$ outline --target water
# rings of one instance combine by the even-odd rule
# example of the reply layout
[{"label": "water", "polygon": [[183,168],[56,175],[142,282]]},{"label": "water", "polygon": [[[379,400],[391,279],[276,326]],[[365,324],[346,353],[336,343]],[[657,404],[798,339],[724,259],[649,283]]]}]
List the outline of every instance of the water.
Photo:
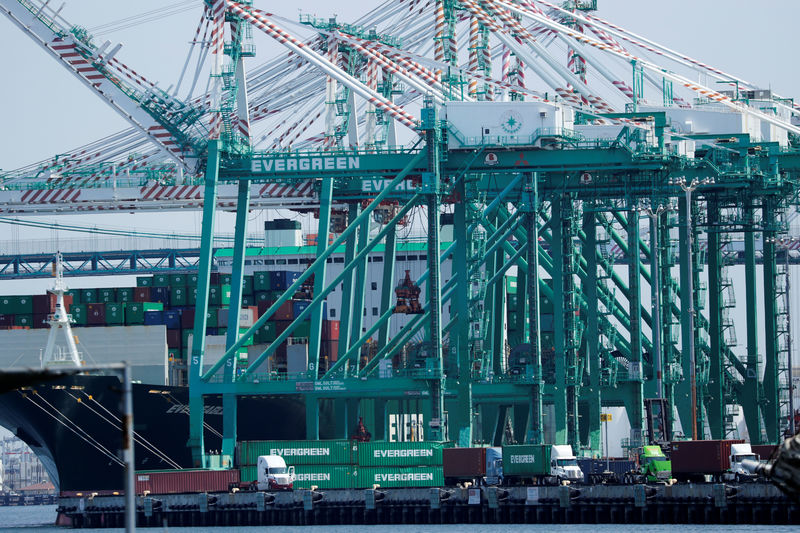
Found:
[{"label": "water", "polygon": [[[165,529],[159,528],[142,529],[142,531],[157,533],[161,531],[168,531],[172,533],[220,533],[230,529],[240,530],[288,533],[353,533],[355,528],[360,533],[613,533],[641,533],[644,529],[649,533],[674,533],[677,527],[684,533],[709,533],[716,532],[737,533],[787,533],[797,531],[797,526],[779,526],[683,525],[650,525],[622,524],[550,525],[474,524],[476,525],[390,525],[368,526],[314,526],[298,527],[276,526],[272,527],[202,528],[177,527]],[[53,525],[56,517],[55,505],[48,506],[8,507],[0,507],[0,532],[66,532],[68,528],[60,528]],[[83,529],[78,531],[99,533],[103,532],[122,531],[121,529]]]}]

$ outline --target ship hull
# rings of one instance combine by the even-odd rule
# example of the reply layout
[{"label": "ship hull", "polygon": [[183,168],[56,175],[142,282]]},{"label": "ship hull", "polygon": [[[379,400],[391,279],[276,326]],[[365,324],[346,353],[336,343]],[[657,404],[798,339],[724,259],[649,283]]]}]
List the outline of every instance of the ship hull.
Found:
[{"label": "ship hull", "polygon": [[[121,383],[116,377],[77,375],[0,395],[0,425],[12,431],[31,447],[62,494],[85,491],[103,493],[123,490],[123,472],[121,459]],[[136,470],[148,470],[193,467],[192,458],[187,443],[189,436],[188,387],[182,387],[133,384],[135,451]],[[305,408],[300,396],[242,396],[238,401],[237,431],[239,440],[302,439],[305,432]],[[205,448],[207,452],[220,451],[222,426],[222,398],[208,395],[205,399]]]}]

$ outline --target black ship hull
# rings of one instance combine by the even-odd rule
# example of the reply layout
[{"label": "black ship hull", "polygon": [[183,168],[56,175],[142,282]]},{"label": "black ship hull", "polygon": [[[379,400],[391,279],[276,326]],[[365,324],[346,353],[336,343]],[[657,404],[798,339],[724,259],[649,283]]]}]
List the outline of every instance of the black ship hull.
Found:
[{"label": "black ship hull", "polygon": [[[117,377],[78,375],[10,392],[0,395],[0,425],[10,430],[31,447],[62,494],[85,491],[102,493],[121,491],[123,487],[123,468],[121,458],[121,384]],[[187,443],[189,436],[188,387],[133,384],[135,448],[136,470],[149,470],[192,467],[192,459]],[[290,396],[248,396],[239,399],[237,422],[238,440],[303,439],[305,434],[305,410],[302,398]],[[220,450],[222,426],[222,397],[205,397],[205,448],[207,452]]]}]

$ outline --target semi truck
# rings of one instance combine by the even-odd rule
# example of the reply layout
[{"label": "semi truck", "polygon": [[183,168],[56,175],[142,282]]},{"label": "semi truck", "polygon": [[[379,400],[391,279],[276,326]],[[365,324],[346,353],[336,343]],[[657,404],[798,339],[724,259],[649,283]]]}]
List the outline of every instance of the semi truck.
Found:
[{"label": "semi truck", "polygon": [[514,484],[532,482],[536,484],[560,484],[565,481],[572,483],[581,483],[584,479],[584,475],[577,463],[577,459],[569,445],[509,445],[502,448],[503,475],[507,483]]},{"label": "semi truck", "polygon": [[282,456],[276,455],[264,455],[258,457],[257,466],[257,490],[269,491],[282,490],[292,490],[295,479],[295,471],[293,466],[288,468]]},{"label": "semi truck", "polygon": [[749,444],[740,439],[721,440],[676,441],[671,443],[671,460],[673,475],[678,481],[685,481],[698,482],[743,481],[752,477],[742,465],[742,460],[758,460],[757,456],[752,451]]},{"label": "semi truck", "polygon": [[656,445],[648,445],[643,447],[643,450],[639,457],[639,474],[642,478],[636,481],[648,482],[652,483],[656,482],[665,483],[669,482],[672,477],[672,468],[671,461],[667,459],[660,446]]}]

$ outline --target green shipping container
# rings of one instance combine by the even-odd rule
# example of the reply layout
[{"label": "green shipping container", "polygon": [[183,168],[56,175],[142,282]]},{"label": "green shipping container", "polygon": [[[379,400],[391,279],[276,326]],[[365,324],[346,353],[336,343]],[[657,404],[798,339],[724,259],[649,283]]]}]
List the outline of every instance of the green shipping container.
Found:
[{"label": "green shipping container", "polygon": [[96,289],[80,289],[81,296],[80,301],[85,304],[92,303],[98,303],[98,295]]},{"label": "green shipping container", "polygon": [[188,347],[189,345],[189,341],[188,343],[189,336],[193,334],[193,330],[191,329],[185,329],[181,331],[182,339],[182,346],[184,347]]},{"label": "green shipping container", "polygon": [[503,471],[504,475],[529,476],[544,475],[550,472],[550,466],[549,468],[551,445],[509,445],[503,446],[502,451]]},{"label": "green shipping container", "polygon": [[274,322],[268,321],[257,331],[255,337],[256,343],[260,344],[264,344],[273,342],[277,337],[276,323]]},{"label": "green shipping container", "polygon": [[254,291],[268,291],[271,289],[270,282],[270,275],[268,271],[266,272],[255,272],[253,277],[254,281]]},{"label": "green shipping container", "polygon": [[198,274],[188,274],[186,277],[186,282],[187,286],[192,287],[196,287],[197,285],[198,278]]},{"label": "green shipping container", "polygon": [[17,326],[29,327],[33,327],[33,316],[30,314],[18,314],[14,316],[14,325]]},{"label": "green shipping container", "polygon": [[75,322],[75,325],[81,326],[82,325],[86,325],[88,316],[87,313],[87,308],[86,304],[74,304],[70,306],[69,312]]},{"label": "green shipping container", "polygon": [[401,466],[442,465],[442,449],[447,445],[436,442],[397,442],[374,441],[357,443],[357,465],[362,466],[373,466],[378,467]]},{"label": "green shipping container", "polygon": [[321,489],[335,489],[354,488],[354,482],[353,467],[350,465],[304,465],[295,467],[295,473],[296,479],[294,485],[294,489],[310,489],[313,485]]},{"label": "green shipping container", "polygon": [[116,291],[116,302],[121,303],[133,302],[134,288],[118,288]]},{"label": "green shipping container", "polygon": [[129,302],[125,304],[125,323],[129,325],[144,324],[144,311],[156,311],[163,310],[163,304],[159,302]]},{"label": "green shipping container", "polygon": [[188,306],[192,306],[196,305],[197,295],[197,286],[187,287],[187,304]]},{"label": "green shipping container", "polygon": [[254,280],[253,276],[249,275],[245,275],[243,278],[242,295],[253,295],[254,291]]},{"label": "green shipping container", "polygon": [[105,306],[105,319],[107,324],[112,324],[119,325],[124,324],[125,311],[125,305],[121,303],[110,303]]},{"label": "green shipping container", "polygon": [[169,274],[155,274],[153,277],[153,286],[158,287],[164,287],[169,286]]},{"label": "green shipping container", "polygon": [[230,274],[220,274],[220,285],[230,285],[231,283],[232,275]]},{"label": "green shipping container", "polygon": [[256,465],[258,457],[264,455],[279,455],[283,457],[288,466],[334,464],[352,464],[351,444],[349,440],[287,441],[240,441],[240,464],[247,466]]},{"label": "green shipping container", "polygon": [[442,466],[418,466],[416,467],[358,467],[354,473],[354,488],[371,488],[374,484],[385,488],[408,487],[435,487],[444,486],[444,479]]},{"label": "green shipping container", "polygon": [[172,274],[168,276],[169,278],[169,283],[170,287],[183,287],[187,285],[187,280],[185,274]]},{"label": "green shipping container", "polygon": [[218,323],[218,307],[209,307],[207,310],[207,327],[211,327],[211,328],[215,327]]},{"label": "green shipping container", "polygon": [[116,302],[116,290],[112,288],[102,288],[98,290],[98,297],[100,298],[100,302],[107,303]]},{"label": "green shipping container", "polygon": [[250,482],[257,481],[257,466],[239,466],[240,476],[240,482]]},{"label": "green shipping container", "polygon": [[182,307],[187,305],[188,297],[188,289],[184,286],[172,286],[170,292],[170,305],[174,307]]},{"label": "green shipping container", "polygon": [[2,309],[3,314],[33,314],[33,305],[31,296],[4,296],[0,298],[0,309]]},{"label": "green shipping container", "polygon": [[153,286],[153,276],[139,276],[141,277],[137,277],[137,287],[149,287]]},{"label": "green shipping container", "polygon": [[516,277],[506,276],[506,288],[508,294],[517,294],[517,289],[518,283]]},{"label": "green shipping container", "polygon": [[242,302],[242,307],[247,307],[254,306],[256,305],[255,300],[253,295],[243,295],[242,297],[241,304]]}]

